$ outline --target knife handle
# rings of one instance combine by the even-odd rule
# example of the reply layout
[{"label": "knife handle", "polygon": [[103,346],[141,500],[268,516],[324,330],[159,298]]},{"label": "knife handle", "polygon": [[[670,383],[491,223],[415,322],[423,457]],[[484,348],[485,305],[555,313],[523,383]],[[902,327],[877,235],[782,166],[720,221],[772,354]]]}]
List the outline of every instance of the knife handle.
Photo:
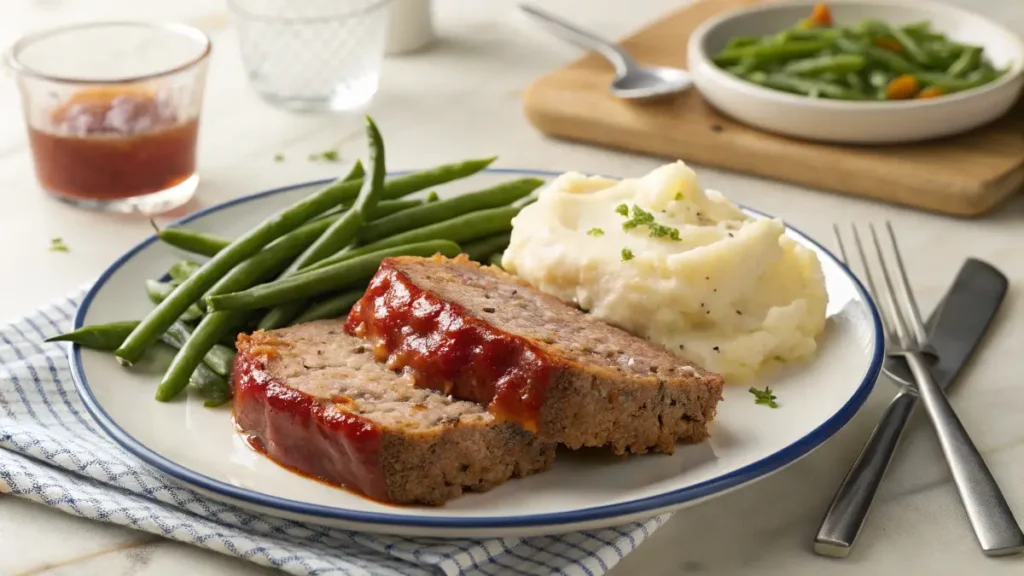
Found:
[{"label": "knife handle", "polygon": [[820,526],[815,540],[814,551],[820,555],[835,557],[847,557],[866,519],[875,495],[881,483],[907,422],[917,403],[917,396],[902,390],[891,402],[837,492]]},{"label": "knife handle", "polygon": [[989,556],[998,556],[1016,554],[1024,551],[1024,536],[997,483],[980,453],[964,428],[945,395],[932,378],[927,364],[919,353],[909,353],[905,356],[917,382],[920,395],[934,427],[954,480],[972,526],[985,554]]}]

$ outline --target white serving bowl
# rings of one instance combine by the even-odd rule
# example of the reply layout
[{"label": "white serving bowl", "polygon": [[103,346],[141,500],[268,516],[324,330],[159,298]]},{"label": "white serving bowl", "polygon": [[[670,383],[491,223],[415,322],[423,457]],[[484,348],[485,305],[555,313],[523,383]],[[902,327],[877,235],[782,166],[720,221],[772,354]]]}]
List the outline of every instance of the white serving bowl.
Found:
[{"label": "white serving bowl", "polygon": [[997,80],[976,88],[935,98],[915,100],[858,102],[812,98],[762,87],[734,76],[714,64],[711,59],[733,36],[761,36],[790,27],[810,13],[815,0],[781,0],[731,12],[705,22],[691,35],[688,45],[688,67],[702,96],[716,108],[739,121],[763,130],[797,138],[848,144],[876,144],[920,141],[961,133],[993,121],[1007,112],[1017,100],[1024,84],[1024,43],[1019,36],[995,22],[957,7],[920,0],[833,0],[828,4],[836,24],[850,24],[871,18],[897,25],[930,20],[933,29],[957,41],[984,47],[984,55],[998,68],[1009,67],[1008,71]]}]

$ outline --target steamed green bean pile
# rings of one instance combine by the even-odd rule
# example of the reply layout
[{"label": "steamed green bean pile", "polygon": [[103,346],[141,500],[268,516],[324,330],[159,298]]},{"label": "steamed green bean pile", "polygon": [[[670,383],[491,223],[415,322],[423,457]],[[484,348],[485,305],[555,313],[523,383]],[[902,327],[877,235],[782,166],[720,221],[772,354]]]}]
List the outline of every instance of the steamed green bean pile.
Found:
[{"label": "steamed green bean pile", "polygon": [[933,98],[981,86],[999,78],[1005,70],[998,69],[987,60],[982,47],[959,43],[933,30],[928,22],[894,26],[878,20],[867,20],[851,25],[835,25],[826,4],[818,4],[809,17],[782,31],[761,37],[733,37],[713,59],[717,65],[735,76],[767,88],[810,97],[861,101]]},{"label": "steamed green bean pile", "polygon": [[[175,348],[175,355],[153,395],[161,402],[172,401],[190,386],[209,408],[231,400],[230,373],[235,353],[233,343],[239,333],[343,316],[361,295],[383,259],[396,256],[465,255],[486,264],[507,248],[512,218],[533,198],[532,193],[544,183],[541,179],[522,178],[441,201],[431,188],[476,174],[491,164],[495,158],[468,160],[388,179],[383,139],[374,122],[367,117],[368,162],[357,162],[347,175],[268,218],[236,239],[174,227],[157,232],[162,241],[194,256],[173,264],[163,279],[147,279],[143,288],[156,307],[145,318],[89,326],[49,339],[113,353],[122,365],[134,365],[158,343]],[[426,201],[404,198],[412,193],[431,190]]]}]

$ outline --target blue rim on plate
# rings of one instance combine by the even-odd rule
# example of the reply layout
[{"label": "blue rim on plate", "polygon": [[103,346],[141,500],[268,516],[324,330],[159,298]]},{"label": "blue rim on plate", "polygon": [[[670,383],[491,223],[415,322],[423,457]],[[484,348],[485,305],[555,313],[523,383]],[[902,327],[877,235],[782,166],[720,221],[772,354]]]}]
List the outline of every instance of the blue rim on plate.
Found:
[{"label": "blue rim on plate", "polygon": [[[87,409],[107,434],[133,455],[177,480],[232,499],[292,514],[367,524],[408,526],[418,528],[495,528],[561,525],[580,523],[658,510],[719,493],[773,472],[795,461],[823,443],[841,429],[858,411],[870,393],[880,372],[884,356],[881,321],[874,302],[861,283],[845,264],[824,247],[799,231],[787,225],[789,229],[818,248],[843,270],[854,283],[869,309],[873,321],[875,349],[868,371],[855,393],[840,409],[817,428],[790,445],[760,460],[726,474],[688,487],[641,499],[565,512],[494,518],[466,517],[427,517],[405,514],[387,514],[357,511],[308,503],[272,496],[235,486],[199,473],[178,464],[149,449],[117,425],[98,402],[90,388],[81,365],[81,348],[75,343],[70,359],[71,370],[78,391]],[[137,253],[159,239],[154,234],[129,250],[103,272],[85,296],[75,315],[73,329],[81,328],[92,300],[114,273]],[[234,199],[199,211],[176,221],[170,226],[178,226],[228,207],[300,188],[326,185],[335,179],[326,179],[277,188]],[[541,170],[487,169],[488,173],[556,176],[561,173]],[[746,211],[768,217],[764,212],[742,207]],[[408,173],[404,171],[388,174],[392,176]]]}]

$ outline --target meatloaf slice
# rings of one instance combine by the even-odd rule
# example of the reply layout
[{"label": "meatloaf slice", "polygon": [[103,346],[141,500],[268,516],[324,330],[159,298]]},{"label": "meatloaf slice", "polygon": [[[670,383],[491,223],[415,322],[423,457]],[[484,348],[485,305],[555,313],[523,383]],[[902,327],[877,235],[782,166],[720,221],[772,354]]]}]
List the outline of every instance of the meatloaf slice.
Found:
[{"label": "meatloaf slice", "polygon": [[392,372],[373,359],[373,355],[363,341],[344,334],[341,320],[325,320],[239,337],[233,374],[235,423],[255,448],[289,469],[364,493],[375,500],[397,503],[439,505],[467,491],[485,491],[510,479],[545,470],[553,461],[556,445],[544,442],[512,422],[500,422],[476,403],[456,400],[433,390],[413,387],[411,377]]},{"label": "meatloaf slice", "polygon": [[376,357],[394,369],[404,368],[415,376],[417,385],[483,404],[500,419],[516,421],[545,440],[563,443],[569,447],[608,446],[617,453],[672,452],[677,441],[697,442],[705,439],[722,393],[723,378],[686,363],[663,348],[600,321],[528,285],[496,267],[483,267],[461,256],[457,259],[402,257],[384,260],[361,300],[350,311],[345,330],[372,343]]}]

